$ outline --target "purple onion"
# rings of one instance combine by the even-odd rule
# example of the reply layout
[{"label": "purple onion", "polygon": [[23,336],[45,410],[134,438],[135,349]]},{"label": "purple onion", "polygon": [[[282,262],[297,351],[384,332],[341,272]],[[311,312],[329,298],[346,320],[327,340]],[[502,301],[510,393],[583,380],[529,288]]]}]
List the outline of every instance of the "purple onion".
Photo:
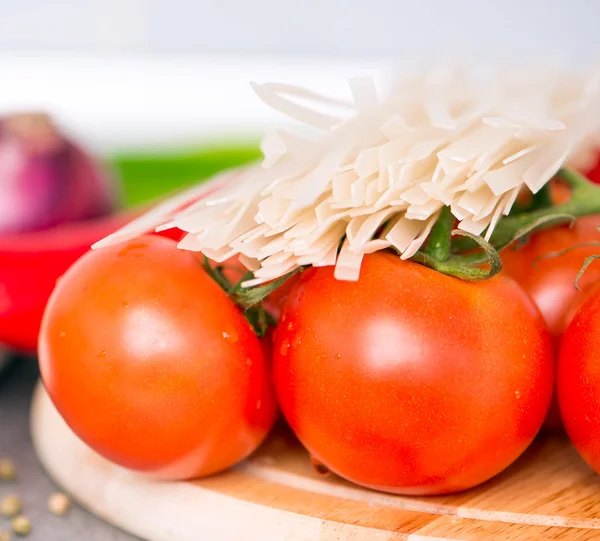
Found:
[{"label": "purple onion", "polygon": [[61,134],[47,115],[34,113],[9,116],[0,119],[0,234],[15,233],[47,229],[64,222],[96,218],[108,214],[117,206],[119,195],[116,182],[100,168],[93,158],[72,141]]}]

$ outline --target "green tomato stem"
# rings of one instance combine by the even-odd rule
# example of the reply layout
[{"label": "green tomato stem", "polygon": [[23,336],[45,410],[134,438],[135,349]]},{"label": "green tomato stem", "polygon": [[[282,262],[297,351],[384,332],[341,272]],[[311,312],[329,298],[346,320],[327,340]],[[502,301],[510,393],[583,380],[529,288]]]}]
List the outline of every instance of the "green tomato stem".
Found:
[{"label": "green tomato stem", "polygon": [[494,276],[500,272],[502,268],[502,264],[499,256],[495,248],[481,237],[464,231],[457,230],[453,230],[450,235],[458,235],[471,238],[470,239],[483,250],[474,254],[482,260],[479,263],[489,262],[489,269],[483,269],[476,266],[465,256],[452,255],[443,262],[424,252],[418,252],[411,259],[416,262],[426,266],[444,274],[465,280],[472,281],[476,281],[488,279]]},{"label": "green tomato stem", "polygon": [[572,193],[570,199],[564,203],[554,206],[534,210],[513,216],[509,215],[500,221],[491,238],[491,244],[500,249],[511,243],[516,233],[533,223],[544,220],[538,228],[546,228],[556,224],[556,220],[551,220],[551,218],[560,216],[561,221],[565,221],[565,216],[578,217],[600,213],[600,186],[594,184],[575,171],[563,169],[556,175],[572,186]]},{"label": "green tomato stem", "polygon": [[[467,238],[454,240],[451,245],[451,250],[447,253],[448,245],[443,242],[447,237],[451,214],[448,208],[444,208],[432,231],[428,247],[413,256],[413,260],[448,275],[470,280],[486,279],[498,273],[502,268],[498,252],[515,242],[526,238],[531,232],[568,222],[573,223],[576,217],[600,213],[600,188],[575,171],[563,169],[555,175],[568,183],[572,189],[571,198],[564,203],[552,207],[547,184],[534,198],[533,204],[527,209],[503,218],[496,227],[489,243],[479,237],[466,234]],[[477,266],[488,261],[491,270],[487,271]]]},{"label": "green tomato stem", "polygon": [[455,219],[449,207],[443,207],[439,216],[430,233],[426,249],[424,251],[427,255],[439,262],[444,262],[448,260],[450,256],[451,239],[451,235]]},{"label": "green tomato stem", "polygon": [[[554,226],[558,223],[571,221],[575,218],[600,213],[600,186],[594,184],[577,172],[563,168],[555,176],[565,181],[571,186],[572,190],[570,199],[564,203],[554,206],[533,209],[510,215],[500,220],[490,240],[491,244],[500,251],[513,242],[524,236],[522,232],[529,233],[534,229],[542,229]],[[463,253],[476,248],[476,244],[469,239],[459,239],[452,244],[452,253]],[[474,257],[472,262],[477,262]]]},{"label": "green tomato stem", "polygon": [[536,194],[534,194],[531,206],[528,210],[534,210],[551,207],[552,206],[552,202],[549,184],[545,184]]}]

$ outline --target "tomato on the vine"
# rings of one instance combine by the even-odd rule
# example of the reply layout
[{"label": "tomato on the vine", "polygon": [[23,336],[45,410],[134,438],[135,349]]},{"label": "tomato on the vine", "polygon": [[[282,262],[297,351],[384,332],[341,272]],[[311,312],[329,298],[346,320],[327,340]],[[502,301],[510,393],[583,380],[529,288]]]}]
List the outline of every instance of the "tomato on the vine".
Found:
[{"label": "tomato on the vine", "polygon": [[206,475],[228,468],[254,451],[268,433],[275,419],[276,407],[270,372],[258,339],[241,311],[202,268],[201,261],[192,253],[177,249],[174,241],[154,236],[145,237],[88,253],[64,275],[51,297],[43,319],[39,351],[42,378],[52,400],[73,431],[92,448],[117,464],[164,478],[180,479]]},{"label": "tomato on the vine", "polygon": [[558,345],[561,336],[573,313],[573,306],[584,296],[584,292],[600,280],[600,267],[592,266],[582,277],[579,283],[580,291],[575,288],[575,280],[586,257],[599,253],[600,246],[586,243],[600,242],[600,234],[597,228],[600,223],[600,216],[590,216],[578,219],[572,227],[565,225],[533,233],[524,246],[515,248],[508,248],[501,253],[504,271],[519,283],[533,299],[540,310],[547,324],[554,344]]},{"label": "tomato on the vine", "polygon": [[[600,247],[588,244],[600,241],[600,234],[596,228],[600,223],[600,216],[590,216],[583,218],[579,218],[572,227],[565,225],[533,233],[525,245],[517,248],[508,248],[502,252],[503,272],[515,279],[519,284],[532,298],[540,310],[549,330],[557,354],[562,334],[587,291],[600,280],[600,266],[591,266],[579,282],[580,291],[575,288],[575,280],[586,257],[598,253]],[[561,424],[557,404],[554,399],[546,423],[547,428],[558,428]]]},{"label": "tomato on the vine", "polygon": [[[274,289],[269,294],[262,302],[263,306],[275,321],[279,320],[281,313],[281,309],[291,290],[299,278],[299,274],[296,274]],[[224,276],[231,284],[236,284],[241,280],[248,271],[235,256],[222,263],[217,263],[211,262],[211,266],[221,268]]]},{"label": "tomato on the vine", "polygon": [[596,288],[591,291],[576,313],[566,330],[562,339],[558,363],[557,378],[557,393],[562,419],[568,435],[575,446],[583,457],[596,472],[600,473],[600,303],[600,289]]},{"label": "tomato on the vine", "polygon": [[292,429],[314,458],[335,473],[358,484],[382,490],[408,494],[441,494],[465,489],[485,481],[511,464],[527,447],[540,428],[547,411],[553,387],[553,364],[551,343],[543,321],[532,301],[513,280],[500,276],[476,284],[453,278],[385,252],[378,252],[364,257],[358,282],[336,281],[331,268],[310,269],[305,271],[289,296],[274,336],[274,378],[280,406]]}]

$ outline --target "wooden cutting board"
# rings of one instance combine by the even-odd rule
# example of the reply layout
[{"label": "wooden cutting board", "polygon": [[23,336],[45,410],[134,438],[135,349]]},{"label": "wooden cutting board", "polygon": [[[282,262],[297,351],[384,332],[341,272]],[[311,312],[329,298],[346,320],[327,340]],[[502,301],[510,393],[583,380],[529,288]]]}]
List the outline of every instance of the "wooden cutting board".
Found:
[{"label": "wooden cutting board", "polygon": [[73,434],[56,411],[40,384],[35,393],[32,409],[32,436],[41,462],[58,483],[86,508],[109,522],[150,541],[416,541],[449,540],[600,540],[600,478],[579,457],[567,440],[556,437],[540,438],[511,468],[484,485],[460,494],[441,497],[403,497],[365,490],[333,476],[323,477],[313,470],[306,453],[290,434],[283,431],[274,434],[252,458],[228,472],[195,482],[157,482],[115,466],[94,453]]}]

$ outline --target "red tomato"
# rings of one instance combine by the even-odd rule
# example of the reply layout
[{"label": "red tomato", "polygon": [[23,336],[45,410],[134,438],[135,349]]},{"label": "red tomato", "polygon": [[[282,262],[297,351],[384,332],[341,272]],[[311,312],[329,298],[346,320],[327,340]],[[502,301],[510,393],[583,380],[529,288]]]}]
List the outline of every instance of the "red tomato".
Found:
[{"label": "red tomato", "polygon": [[[600,280],[600,265],[591,265],[580,281],[580,292],[574,286],[575,279],[586,257],[600,252],[600,246],[590,246],[575,248],[561,256],[540,259],[542,256],[584,243],[600,241],[600,234],[596,228],[600,223],[600,216],[591,216],[584,218],[579,218],[572,228],[566,225],[534,233],[525,246],[515,249],[509,248],[501,254],[504,272],[516,280],[533,299],[540,310],[549,330],[556,352],[558,349],[562,334],[587,290]],[[557,403],[554,399],[546,423],[547,428],[554,429],[561,426]]]},{"label": "red tomato", "polygon": [[156,236],[146,237],[88,253],[66,273],[51,296],[42,324],[39,353],[43,381],[56,407],[76,434],[93,449],[117,464],[164,478],[181,479],[207,475],[227,468],[249,455],[263,440],[274,422],[276,407],[270,374],[259,341],[241,312],[203,269],[192,253],[177,249],[174,241]]},{"label": "red tomato", "polygon": [[331,267],[305,271],[286,303],[274,339],[274,378],[281,408],[294,432],[318,462],[350,481],[376,489],[407,494],[439,494],[462,490],[483,482],[507,467],[524,451],[539,430],[548,408],[552,390],[553,367],[550,339],[540,315],[528,296],[511,280],[500,276],[484,282],[470,283],[452,278],[381,251],[365,257],[358,282],[335,281]]},{"label": "red tomato", "polygon": [[600,473],[600,365],[598,361],[600,357],[600,290],[596,289],[591,292],[574,317],[564,334],[559,355],[557,385],[558,397],[563,423],[570,438],[582,456],[596,472]]}]

